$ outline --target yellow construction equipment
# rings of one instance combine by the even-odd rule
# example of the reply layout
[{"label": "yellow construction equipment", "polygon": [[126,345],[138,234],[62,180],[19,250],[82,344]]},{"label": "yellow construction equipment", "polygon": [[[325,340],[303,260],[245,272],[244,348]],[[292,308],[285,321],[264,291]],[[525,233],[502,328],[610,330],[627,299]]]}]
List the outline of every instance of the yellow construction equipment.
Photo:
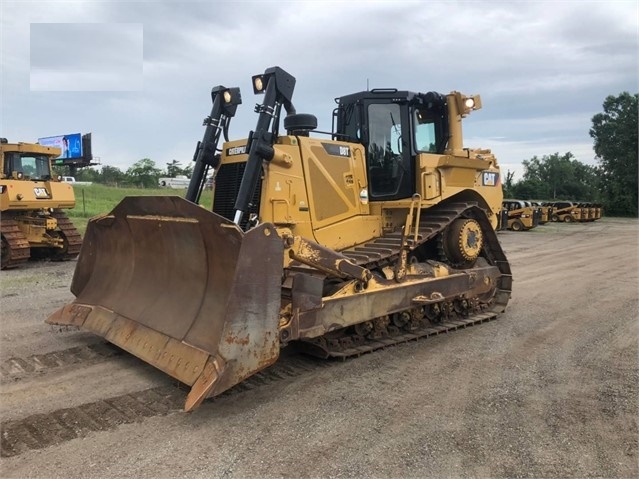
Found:
[{"label": "yellow construction equipment", "polygon": [[[264,95],[263,103],[256,105],[257,127],[245,139],[228,141],[227,127],[241,101],[239,89],[219,86],[212,90],[213,108],[206,120],[204,139],[196,146],[194,172],[185,197],[127,197],[111,212],[90,220],[71,288],[77,299],[48,317],[48,323],[76,325],[102,336],[191,387],[184,409],[192,410],[205,398],[215,396],[277,361],[281,348],[290,344],[319,357],[347,357],[433,333],[489,320],[505,310],[511,292],[511,270],[495,233],[502,197],[499,166],[491,151],[463,147],[461,120],[482,105],[478,95],[423,93],[385,89],[359,92],[336,99],[332,132],[318,132],[316,116],[296,113],[292,101],[295,78],[277,66],[253,77],[254,93]],[[215,170],[213,212],[197,204],[211,167]],[[278,133],[283,107],[287,114],[283,121],[286,134]],[[226,142],[217,150],[222,132]]]},{"label": "yellow construction equipment", "polygon": [[582,220],[582,210],[577,204],[570,201],[556,201],[549,204],[553,207],[553,212],[551,216],[551,221],[556,222],[566,222],[568,223]]},{"label": "yellow construction equipment", "polygon": [[52,173],[52,159],[60,156],[60,149],[29,143],[9,143],[3,137],[0,141],[0,207],[1,255],[0,264],[2,269],[15,267],[33,257],[66,260],[74,258],[78,255],[82,242],[80,234],[61,210],[75,207],[75,197],[72,185],[61,182],[61,178]]},{"label": "yellow construction equipment", "polygon": [[528,201],[512,199],[504,199],[502,204],[505,209],[508,210],[508,229],[515,231],[523,231],[531,229],[537,226],[541,217],[541,211],[539,207],[534,206]]},{"label": "yellow construction equipment", "polygon": [[531,205],[536,208],[540,211],[539,224],[542,225],[552,220],[551,219],[553,211],[553,207],[549,205],[539,201],[530,201]]}]

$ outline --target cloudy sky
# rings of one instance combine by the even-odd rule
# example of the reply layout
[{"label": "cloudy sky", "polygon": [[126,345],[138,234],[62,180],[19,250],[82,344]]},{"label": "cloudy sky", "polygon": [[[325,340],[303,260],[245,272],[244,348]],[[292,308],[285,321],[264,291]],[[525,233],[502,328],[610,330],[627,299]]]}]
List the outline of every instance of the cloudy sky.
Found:
[{"label": "cloudy sky", "polygon": [[483,109],[471,115],[465,124],[465,146],[491,148],[504,169],[522,173],[521,160],[570,150],[580,162],[596,164],[589,131],[592,116],[601,111],[605,96],[638,91],[639,13],[638,1],[401,1],[214,1],[5,1],[0,2],[1,86],[0,136],[16,141],[35,141],[41,137],[73,133],[93,133],[93,153],[102,163],[125,169],[141,158],[150,157],[162,168],[174,158],[186,165],[203,134],[202,119],[211,111],[210,90],[214,85],[240,86],[244,100],[230,126],[231,138],[245,137],[257,120],[252,106],[262,98],[252,95],[251,76],[277,64],[298,79],[293,100],[297,111],[316,114],[320,130],[330,130],[335,97],[369,88],[392,87],[420,92],[457,90],[482,95]]}]

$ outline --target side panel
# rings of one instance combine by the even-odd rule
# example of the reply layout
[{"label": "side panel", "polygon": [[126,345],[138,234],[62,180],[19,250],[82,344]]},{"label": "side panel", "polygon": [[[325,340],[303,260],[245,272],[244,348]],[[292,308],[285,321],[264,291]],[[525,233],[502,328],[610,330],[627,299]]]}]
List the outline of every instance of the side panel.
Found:
[{"label": "side panel", "polygon": [[34,210],[44,208],[59,208],[66,209],[75,207],[75,197],[73,188],[70,184],[54,181],[36,181],[5,179],[1,179],[0,185],[3,185],[0,195],[0,211],[15,210]]},{"label": "side panel", "polygon": [[[338,250],[365,242],[381,234],[381,215],[371,215],[370,206],[368,202],[364,150],[361,145],[318,138],[286,136],[279,138],[274,148],[276,153],[272,161],[264,163],[259,210],[259,221],[290,228],[293,234],[314,240],[327,247]],[[246,140],[238,140],[224,144],[221,160],[222,168],[232,163],[243,163],[247,162]],[[231,220],[232,211],[221,212],[215,205],[213,210]],[[217,177],[214,192],[217,198],[217,189],[226,188]],[[232,204],[234,199],[225,194],[222,199],[225,203]]]},{"label": "side panel", "polygon": [[368,240],[380,234],[381,220],[377,217],[370,217],[364,155],[363,147],[355,144],[310,138],[300,138],[300,148],[305,177],[311,217],[315,238],[318,243],[336,249],[342,249]]},{"label": "side panel", "polygon": [[286,155],[291,159],[290,164],[285,166],[275,161],[265,164],[262,186],[262,194],[260,202],[260,222],[270,222],[276,225],[289,227],[295,234],[307,237],[312,237],[312,229],[309,202],[304,182],[304,174],[298,144],[275,144],[275,150],[280,155]]},{"label": "side panel", "polygon": [[491,154],[486,152],[483,156],[487,159],[481,158],[481,154],[469,152],[472,157],[460,157],[448,155],[422,154],[417,155],[418,170],[416,190],[421,196],[426,206],[432,206],[444,200],[460,194],[470,195],[466,199],[481,199],[483,203],[482,207],[488,210],[489,218],[495,228],[497,224],[497,219],[502,207],[503,194],[500,175],[500,170]]}]

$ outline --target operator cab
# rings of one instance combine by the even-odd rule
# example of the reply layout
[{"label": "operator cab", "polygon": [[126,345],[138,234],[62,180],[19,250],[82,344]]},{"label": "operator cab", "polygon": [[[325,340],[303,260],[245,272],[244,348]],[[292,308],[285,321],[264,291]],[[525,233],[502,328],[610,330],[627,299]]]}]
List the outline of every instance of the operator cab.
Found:
[{"label": "operator cab", "polygon": [[46,181],[51,180],[51,176],[50,157],[38,154],[25,152],[16,151],[14,152],[5,152],[3,161],[2,170],[3,177],[8,178],[14,177],[18,179],[25,177],[32,180]]},{"label": "operator cab", "polygon": [[363,144],[366,150],[366,156],[369,197],[370,201],[385,201],[409,198],[415,193],[416,155],[423,153],[443,154],[449,139],[446,96],[435,92],[423,94],[393,89],[375,89],[349,95],[336,99],[338,106],[334,112],[334,120],[333,135],[335,139]]}]

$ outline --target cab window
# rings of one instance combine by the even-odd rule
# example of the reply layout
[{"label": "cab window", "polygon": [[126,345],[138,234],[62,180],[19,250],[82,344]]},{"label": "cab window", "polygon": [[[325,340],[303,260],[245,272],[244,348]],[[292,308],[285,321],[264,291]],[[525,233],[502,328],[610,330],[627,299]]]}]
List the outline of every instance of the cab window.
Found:
[{"label": "cab window", "polygon": [[426,153],[437,153],[436,130],[436,118],[428,111],[416,109],[414,112],[415,136],[415,148],[417,152]]},{"label": "cab window", "polygon": [[21,155],[20,153],[10,153],[5,155],[4,173],[7,177],[11,177],[13,172],[22,173],[27,177],[37,180],[48,180],[51,178],[51,174],[49,158],[44,156],[34,156],[26,154]]}]

